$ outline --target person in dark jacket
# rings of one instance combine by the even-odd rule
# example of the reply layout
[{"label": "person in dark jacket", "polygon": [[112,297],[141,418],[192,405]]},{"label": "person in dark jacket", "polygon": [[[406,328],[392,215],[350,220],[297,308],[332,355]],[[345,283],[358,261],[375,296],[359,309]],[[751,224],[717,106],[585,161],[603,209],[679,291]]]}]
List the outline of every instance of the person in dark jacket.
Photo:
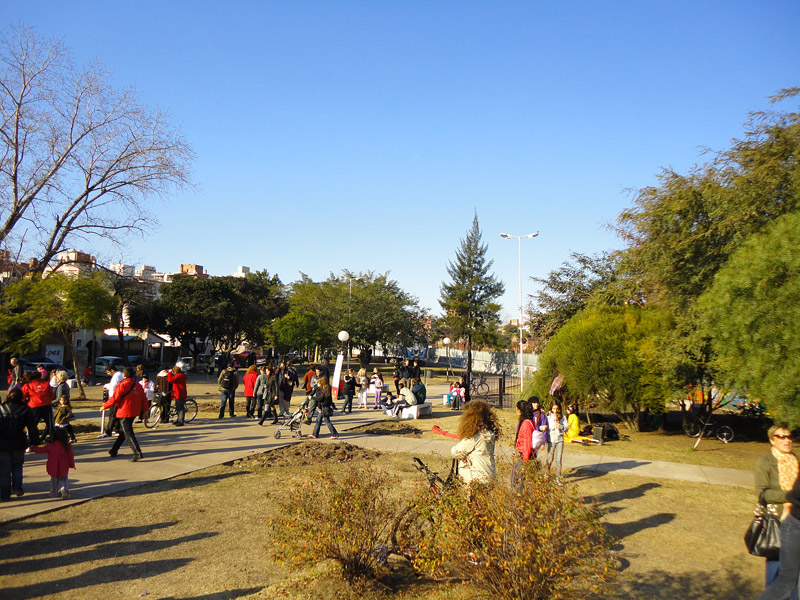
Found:
[{"label": "person in dark jacket", "polygon": [[342,407],[342,414],[347,413],[348,414],[352,412],[352,406],[353,396],[355,395],[356,383],[355,374],[352,369],[348,369],[343,378],[342,394],[344,398],[344,403]]},{"label": "person in dark jacket", "polygon": [[333,413],[334,407],[331,394],[331,388],[326,377],[321,377],[312,391],[311,396],[311,402],[316,404],[316,407],[320,409],[313,432],[308,437],[312,439],[318,437],[322,422],[324,420],[331,434],[332,439],[339,437],[338,432],[332,424],[330,418]]},{"label": "person in dark jacket", "polygon": [[279,393],[277,379],[272,365],[267,365],[263,370],[256,380],[255,393],[257,400],[257,408],[259,420],[259,425],[263,425],[264,421],[272,415],[272,424],[278,424],[278,409],[277,409]]},{"label": "person in dark jacket", "polygon": [[23,467],[26,448],[30,445],[36,445],[40,442],[35,415],[29,406],[23,402],[23,392],[18,388],[10,389],[5,400],[0,406],[0,502],[5,502],[10,500],[12,492],[17,496],[23,496]]}]

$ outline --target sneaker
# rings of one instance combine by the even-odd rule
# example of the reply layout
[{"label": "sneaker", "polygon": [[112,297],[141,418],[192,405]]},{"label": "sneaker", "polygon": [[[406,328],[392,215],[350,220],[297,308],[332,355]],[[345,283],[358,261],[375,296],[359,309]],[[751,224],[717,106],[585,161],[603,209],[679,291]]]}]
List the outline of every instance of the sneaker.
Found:
[{"label": "sneaker", "polygon": [[108,450],[109,457],[116,457],[118,453],[118,452],[112,449]]},{"label": "sneaker", "polygon": [[70,497],[69,491],[62,489],[61,494],[61,498],[64,499],[69,499]]},{"label": "sneaker", "polygon": [[316,436],[312,435],[308,435],[307,438],[310,439],[316,439]]},{"label": "sneaker", "polygon": [[331,435],[329,439],[338,439],[339,437],[339,435],[337,434],[335,435]]},{"label": "sneaker", "polygon": [[141,460],[143,456],[136,454],[130,458],[131,463],[132,462],[137,462]]},{"label": "sneaker", "polygon": [[24,495],[24,491],[22,490],[16,490],[15,492],[14,490],[14,495],[18,497],[22,497]]},{"label": "sneaker", "polygon": [[98,438],[98,439],[110,437],[109,436],[106,432],[103,433],[97,436]]}]

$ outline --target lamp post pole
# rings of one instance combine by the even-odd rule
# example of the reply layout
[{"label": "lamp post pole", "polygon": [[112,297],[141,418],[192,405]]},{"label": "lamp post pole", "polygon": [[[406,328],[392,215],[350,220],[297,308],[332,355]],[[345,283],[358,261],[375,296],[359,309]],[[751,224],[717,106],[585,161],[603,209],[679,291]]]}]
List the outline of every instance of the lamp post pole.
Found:
[{"label": "lamp post pole", "polygon": [[[352,329],[351,318],[352,289],[352,284],[353,280],[363,280],[363,276],[359,276],[355,277],[347,275],[347,278],[349,282],[348,316],[347,323],[348,328]],[[347,369],[350,370],[350,345],[348,340],[347,345]],[[348,339],[349,341],[349,334]]]},{"label": "lamp post pole", "polygon": [[522,236],[517,236],[504,233],[499,234],[501,237],[507,239],[518,239],[519,287],[519,367],[520,389],[522,393],[524,382],[523,347],[523,304],[522,281],[521,243],[521,239],[528,238],[533,238],[539,236],[539,231]]}]

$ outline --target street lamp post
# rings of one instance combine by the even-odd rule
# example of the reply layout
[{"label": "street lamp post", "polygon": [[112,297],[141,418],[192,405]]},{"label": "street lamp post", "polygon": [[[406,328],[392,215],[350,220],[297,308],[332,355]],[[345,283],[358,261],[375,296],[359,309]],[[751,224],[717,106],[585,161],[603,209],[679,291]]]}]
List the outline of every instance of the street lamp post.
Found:
[{"label": "street lamp post", "polygon": [[[349,275],[347,277],[349,284],[348,314],[347,325],[349,327],[351,327],[351,314],[352,292],[352,283],[354,279],[360,281],[364,279],[363,275],[354,277]],[[349,341],[347,345],[347,368],[349,371],[350,365],[350,352]],[[347,339],[349,340],[349,333]],[[342,333],[348,333],[346,332],[339,332]]]},{"label": "street lamp post", "polygon": [[518,239],[518,245],[519,279],[519,365],[520,387],[520,393],[523,389],[524,377],[523,354],[523,305],[522,282],[521,242],[521,239],[528,238],[533,238],[539,236],[539,230],[534,233],[518,236],[502,233],[499,235],[506,239]]},{"label": "street lamp post", "polygon": [[442,341],[446,348],[448,368],[446,377],[447,375],[448,379],[451,375],[451,368],[450,359],[449,348],[451,341],[452,340],[448,337],[444,337]]}]

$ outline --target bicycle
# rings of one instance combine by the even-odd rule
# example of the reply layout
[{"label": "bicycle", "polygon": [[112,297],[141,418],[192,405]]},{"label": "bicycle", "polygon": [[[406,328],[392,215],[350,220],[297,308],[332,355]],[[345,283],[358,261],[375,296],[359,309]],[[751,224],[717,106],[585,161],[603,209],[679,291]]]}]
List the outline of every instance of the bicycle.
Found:
[{"label": "bicycle", "polygon": [[470,395],[474,397],[485,399],[489,394],[489,386],[483,376],[481,376],[478,378],[473,377],[473,379],[470,388]]},{"label": "bicycle", "polygon": [[726,425],[719,425],[710,418],[706,421],[699,417],[694,422],[688,423],[685,427],[685,433],[688,437],[693,438],[699,437],[702,431],[705,437],[710,437],[715,435],[717,439],[727,444],[734,439],[734,432],[732,428]]},{"label": "bicycle", "polygon": [[[161,420],[162,406],[157,402],[153,402],[145,414],[145,418],[144,423],[146,428],[151,429],[155,428],[160,424]],[[198,405],[194,398],[186,398],[184,402],[184,422],[192,422],[198,414]],[[170,403],[170,411],[168,416],[168,420],[178,415],[174,403]]]},{"label": "bicycle", "polygon": [[[424,508],[431,505],[431,499],[426,497],[411,504],[408,509],[399,515],[393,524],[390,538],[391,548],[381,547],[376,549],[380,554],[380,562],[385,563],[390,554],[397,554],[411,561],[415,558],[419,540],[424,539],[433,525],[432,517],[425,514]],[[428,481],[429,490],[434,499],[440,498],[445,490],[454,486],[458,478],[458,463],[456,459],[452,461],[450,471],[446,479],[442,479],[437,472],[433,471],[417,457],[413,457],[412,462],[416,470],[423,473]]]}]

